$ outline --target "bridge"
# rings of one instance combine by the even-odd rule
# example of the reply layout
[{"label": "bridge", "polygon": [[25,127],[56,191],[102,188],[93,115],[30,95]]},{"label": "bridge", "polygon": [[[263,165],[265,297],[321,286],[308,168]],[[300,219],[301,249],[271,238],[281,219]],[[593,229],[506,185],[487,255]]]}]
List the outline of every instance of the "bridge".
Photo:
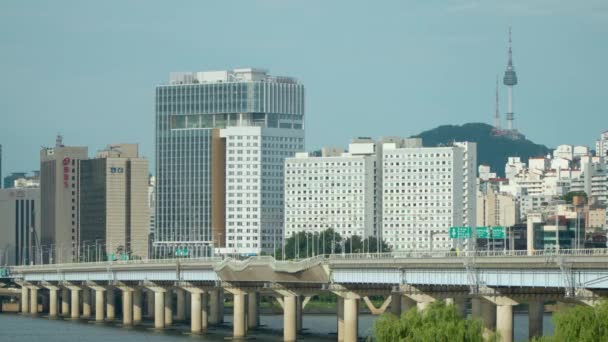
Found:
[{"label": "bridge", "polygon": [[[454,304],[461,314],[465,315],[470,302],[472,316],[481,318],[485,327],[500,332],[504,341],[513,341],[513,307],[520,304],[528,304],[531,337],[541,335],[544,301],[551,301],[594,305],[608,293],[608,249],[583,249],[548,252],[543,251],[453,252],[440,251],[417,253],[344,254],[323,255],[297,261],[282,261],[266,256],[241,260],[230,258],[164,259],[41,265],[10,267],[0,282],[7,285],[0,292],[0,296],[19,296],[22,313],[36,315],[46,311],[51,318],[60,315],[74,319],[116,320],[117,306],[121,307],[123,325],[141,324],[144,314],[153,319],[155,328],[160,329],[171,326],[174,320],[190,320],[192,334],[204,332],[209,326],[223,322],[224,294],[233,296],[233,337],[243,338],[259,325],[259,296],[274,296],[283,309],[284,341],[295,341],[302,326],[302,310],[313,295],[328,292],[337,295],[337,336],[339,341],[357,341],[359,300],[363,300],[373,314],[378,314],[387,310],[398,315],[412,308],[423,310],[433,301],[441,300]],[[377,309],[367,297],[374,295],[386,296],[386,301]]]}]

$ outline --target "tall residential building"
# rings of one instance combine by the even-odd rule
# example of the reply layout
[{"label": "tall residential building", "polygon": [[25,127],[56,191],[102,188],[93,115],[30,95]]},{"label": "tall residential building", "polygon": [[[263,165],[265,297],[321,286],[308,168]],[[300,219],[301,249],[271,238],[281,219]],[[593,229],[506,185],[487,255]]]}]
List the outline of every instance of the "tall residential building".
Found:
[{"label": "tall residential building", "polygon": [[10,189],[0,189],[0,265],[24,265],[33,263],[38,264],[42,262],[42,254],[48,254],[48,248],[43,249],[40,240],[40,188],[12,188]]},{"label": "tall residential building", "polygon": [[80,188],[78,176],[80,160],[87,159],[88,147],[72,147],[63,145],[61,136],[57,136],[55,147],[42,149],[40,154],[41,164],[40,172],[41,220],[42,224],[40,235],[42,248],[50,248],[51,252],[45,256],[45,262],[61,263],[76,261],[77,253],[77,244],[79,240],[79,192]]},{"label": "tall residential building", "polygon": [[157,256],[176,254],[192,256],[207,255],[213,247],[220,252],[252,254],[271,251],[280,245],[283,234],[283,161],[304,148],[304,86],[294,78],[271,76],[264,70],[247,68],[231,70],[189,73],[172,73],[170,83],[156,87],[156,218],[154,251]]},{"label": "tall residential building", "polygon": [[467,226],[474,227],[476,223],[476,143],[456,143],[452,146],[440,147],[403,147],[395,143],[383,143],[382,151],[382,237],[394,250],[412,250],[447,249],[454,247],[453,242],[449,237],[449,228],[453,226]]},{"label": "tall residential building", "polygon": [[608,159],[608,131],[606,131],[601,134],[599,139],[596,142],[596,156],[599,156]]},{"label": "tall residential building", "polygon": [[367,235],[374,234],[381,237],[395,250],[407,251],[450,248],[454,246],[448,235],[451,226],[475,226],[476,214],[475,196],[476,180],[476,145],[472,143],[457,143],[448,147],[423,147],[420,139],[391,138],[382,138],[377,142],[356,140],[346,153],[326,154],[316,158],[303,153],[286,161],[286,234],[299,231],[316,231],[332,228],[345,235]]},{"label": "tall residential building", "polygon": [[295,157],[286,159],[285,166],[285,209],[286,213],[285,236],[288,237],[300,231],[313,232],[321,232],[327,229],[331,228],[344,237],[356,235],[366,238],[375,234],[376,224],[375,220],[374,203],[376,194],[374,184],[376,156],[375,151],[375,143],[370,139],[356,139],[349,147],[349,153],[338,150],[323,149],[319,156],[312,156],[307,153],[297,153]]},{"label": "tall residential building", "polygon": [[78,256],[80,260],[97,260],[102,259],[101,254],[117,257],[127,255],[132,259],[148,258],[148,245],[149,215],[147,199],[148,189],[148,163],[146,159],[139,157],[138,144],[116,144],[109,146],[104,150],[98,152],[96,158],[80,161],[80,227]]}]

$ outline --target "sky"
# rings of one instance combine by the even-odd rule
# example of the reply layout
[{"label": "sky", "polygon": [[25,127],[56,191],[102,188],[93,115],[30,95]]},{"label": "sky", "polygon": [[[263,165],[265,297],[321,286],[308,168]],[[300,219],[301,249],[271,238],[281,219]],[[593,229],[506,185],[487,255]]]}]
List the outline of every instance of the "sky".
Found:
[{"label": "sky", "polygon": [[[154,163],[154,86],[167,83],[171,71],[223,70],[241,67],[267,68],[271,74],[297,77],[306,87],[306,150],[313,150],[323,146],[346,146],[353,136],[408,136],[445,124],[461,124],[469,122],[493,123],[495,79],[503,75],[507,60],[507,30],[512,25],[514,64],[520,82],[514,89],[515,126],[534,142],[555,146],[559,144],[591,145],[608,126],[606,99],[608,72],[608,2],[601,0],[574,1],[530,0],[496,1],[492,0],[348,1],[309,0],[211,1],[159,1],[109,0],[39,1],[1,0],[0,5],[0,142],[4,149],[3,173],[38,170],[40,146],[53,146],[57,132],[62,134],[66,145],[89,146],[89,155],[111,143],[127,142],[140,143],[142,154]],[[506,87],[500,86],[500,113],[506,112]]]}]

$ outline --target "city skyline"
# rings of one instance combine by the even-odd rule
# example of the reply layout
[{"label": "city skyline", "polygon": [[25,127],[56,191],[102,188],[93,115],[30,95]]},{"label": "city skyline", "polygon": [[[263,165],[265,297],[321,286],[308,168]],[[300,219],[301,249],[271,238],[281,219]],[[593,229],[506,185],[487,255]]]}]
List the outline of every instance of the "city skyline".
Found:
[{"label": "city skyline", "polygon": [[[607,31],[602,24],[608,12],[602,3],[593,1],[591,5],[515,2],[508,5],[487,4],[473,1],[456,1],[443,5],[386,4],[382,6],[349,5],[347,13],[341,12],[345,4],[321,4],[313,6],[266,1],[242,4],[241,9],[275,21],[255,20],[236,12],[233,17],[252,28],[247,32],[228,27],[225,33],[207,34],[205,28],[219,23],[210,16],[202,27],[188,23],[196,8],[172,8],[181,20],[156,21],[166,10],[160,3],[126,25],[127,14],[140,8],[128,2],[122,12],[115,12],[112,5],[96,4],[92,11],[77,3],[64,7],[13,3],[3,4],[0,42],[8,52],[0,57],[0,67],[8,81],[3,84],[3,105],[9,124],[0,126],[0,135],[4,149],[3,173],[37,170],[37,151],[60,131],[70,145],[87,145],[93,150],[101,149],[106,141],[138,142],[153,171],[153,122],[154,86],[163,82],[168,72],[176,70],[220,70],[249,66],[267,68],[278,74],[293,75],[307,85],[307,151],[326,146],[344,146],[343,142],[360,135],[383,136],[393,135],[408,136],[439,125],[472,122],[492,123],[494,107],[494,77],[503,72],[507,59],[507,28],[513,26],[513,46],[519,79],[515,127],[533,141],[554,147],[560,143],[583,144],[591,147],[595,138],[605,127],[596,127],[602,116],[601,85],[607,72],[602,63],[608,53],[608,48],[596,43]],[[224,4],[201,6],[200,11],[223,11],[232,8]],[[506,88],[500,86],[501,116],[505,114]],[[565,124],[573,116],[584,119],[573,125]],[[327,127],[344,127],[332,133],[327,135]],[[569,130],[568,140],[555,132]],[[166,50],[157,51],[157,43],[166,44]],[[38,20],[22,21],[26,14]],[[62,44],[51,44],[59,36]],[[406,102],[397,104],[404,95]],[[308,27],[313,20],[317,27]],[[333,86],[338,79],[341,87]]]}]

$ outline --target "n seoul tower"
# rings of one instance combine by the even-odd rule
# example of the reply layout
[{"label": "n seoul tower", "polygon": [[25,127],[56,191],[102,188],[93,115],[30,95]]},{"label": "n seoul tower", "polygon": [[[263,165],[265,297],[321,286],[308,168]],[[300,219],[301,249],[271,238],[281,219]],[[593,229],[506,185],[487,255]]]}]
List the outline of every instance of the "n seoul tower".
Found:
[{"label": "n seoul tower", "polygon": [[506,114],[507,129],[511,131],[513,130],[513,122],[514,118],[513,107],[513,86],[517,84],[517,77],[514,68],[512,60],[512,46],[511,33],[511,29],[509,26],[509,37],[508,60],[507,69],[506,69],[503,80],[503,84],[507,86],[508,92],[508,110]]}]

